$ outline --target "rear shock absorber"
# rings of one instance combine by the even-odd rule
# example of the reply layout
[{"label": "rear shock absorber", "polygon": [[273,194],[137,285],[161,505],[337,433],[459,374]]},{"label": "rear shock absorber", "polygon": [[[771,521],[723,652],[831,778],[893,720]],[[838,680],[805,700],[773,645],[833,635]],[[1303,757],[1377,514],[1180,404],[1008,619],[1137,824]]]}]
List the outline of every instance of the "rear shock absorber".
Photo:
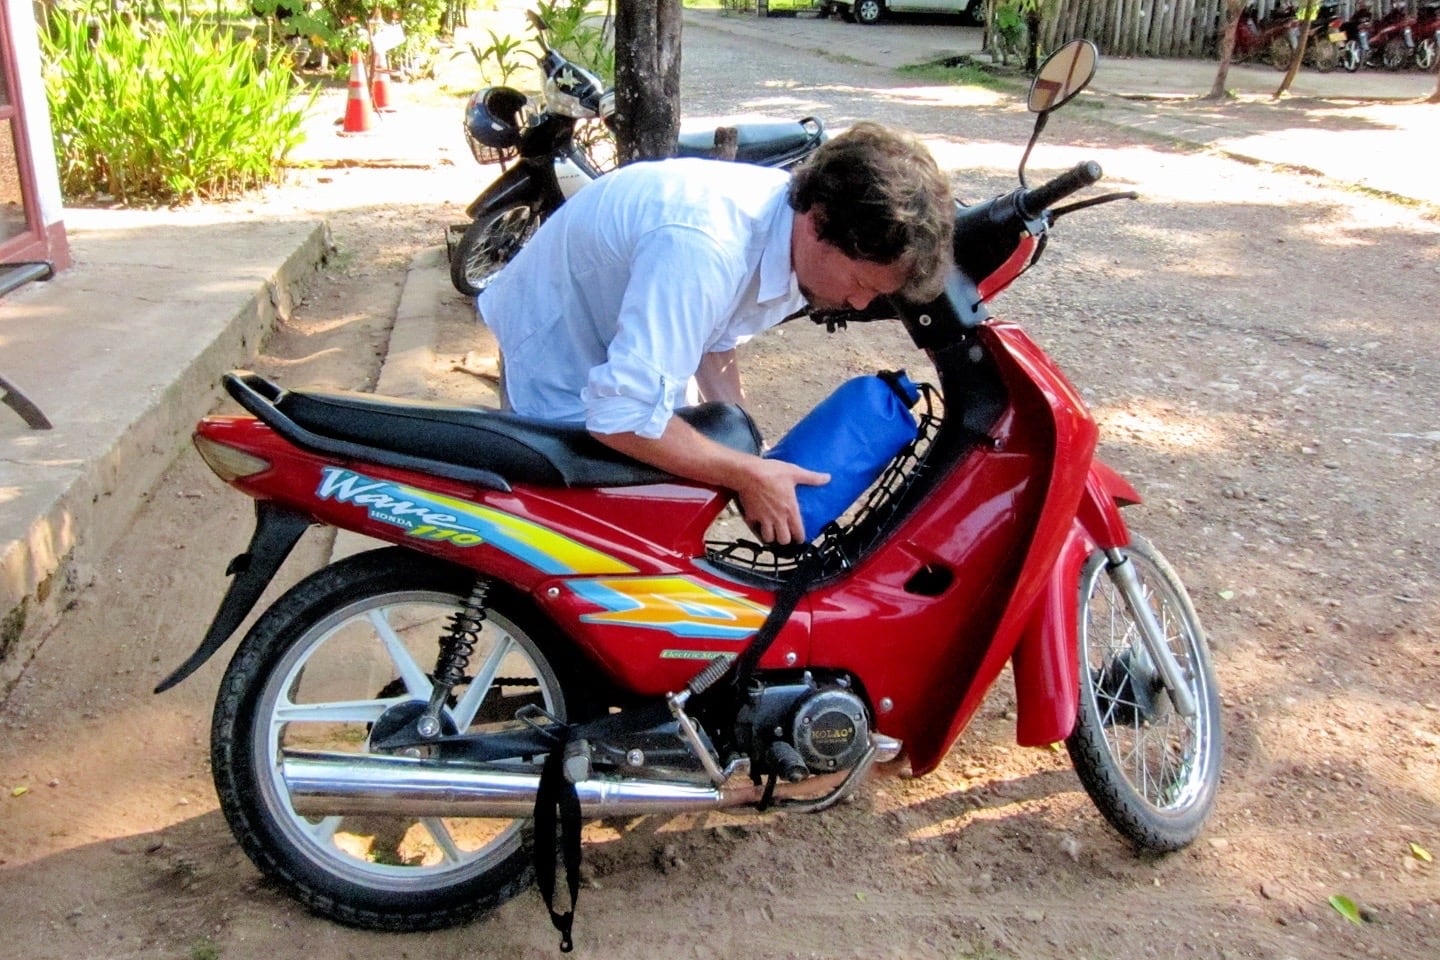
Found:
[{"label": "rear shock absorber", "polygon": [[433,677],[432,693],[425,710],[416,721],[416,732],[423,737],[436,737],[442,732],[440,715],[453,688],[465,681],[470,657],[477,643],[485,621],[485,603],[490,585],[488,578],[478,577],[469,595],[461,604],[460,609],[450,616],[446,633],[440,639],[440,646]]}]

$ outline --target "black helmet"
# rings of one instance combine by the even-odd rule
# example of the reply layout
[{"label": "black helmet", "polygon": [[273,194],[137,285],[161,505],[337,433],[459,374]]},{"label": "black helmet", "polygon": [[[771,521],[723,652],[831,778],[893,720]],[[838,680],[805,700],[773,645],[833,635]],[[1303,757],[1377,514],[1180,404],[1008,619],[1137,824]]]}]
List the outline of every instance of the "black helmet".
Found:
[{"label": "black helmet", "polygon": [[504,152],[513,150],[519,143],[520,111],[527,103],[527,97],[515,89],[501,86],[482,89],[471,96],[465,110],[465,130],[473,151],[482,146]]}]

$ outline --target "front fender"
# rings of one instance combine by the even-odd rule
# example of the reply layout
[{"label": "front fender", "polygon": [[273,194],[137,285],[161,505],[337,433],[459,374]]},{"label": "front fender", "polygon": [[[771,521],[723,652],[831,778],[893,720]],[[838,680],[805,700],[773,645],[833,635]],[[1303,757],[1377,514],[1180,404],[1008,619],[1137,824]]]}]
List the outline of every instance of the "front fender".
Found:
[{"label": "front fender", "polygon": [[1079,707],[1078,663],[1079,583],[1082,568],[1094,549],[1124,547],[1130,538],[1119,507],[1141,502],[1139,494],[1121,475],[1097,459],[1093,461],[1072,529],[1053,566],[1041,603],[1011,656],[1017,703],[1017,742],[1024,746],[1040,746],[1065,740],[1072,731]]},{"label": "front fender", "polygon": [[472,221],[492,209],[519,204],[540,205],[546,214],[553,211],[564,200],[554,176],[553,165],[549,158],[538,160],[526,159],[509,167],[470,203],[465,213]]}]

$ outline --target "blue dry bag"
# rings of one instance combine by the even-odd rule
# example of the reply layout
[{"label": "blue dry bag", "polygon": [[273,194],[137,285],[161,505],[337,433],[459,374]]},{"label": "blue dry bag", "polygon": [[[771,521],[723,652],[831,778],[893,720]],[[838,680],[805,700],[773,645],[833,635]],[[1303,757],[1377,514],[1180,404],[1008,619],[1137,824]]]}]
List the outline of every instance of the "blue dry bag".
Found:
[{"label": "blue dry bag", "polygon": [[887,465],[917,434],[917,423],[909,409],[919,398],[919,389],[901,371],[853,378],[839,387],[792,428],[765,456],[830,474],[830,482],[820,486],[798,485],[796,489],[807,541],[813,539],[825,525],[836,519],[873,483]]}]

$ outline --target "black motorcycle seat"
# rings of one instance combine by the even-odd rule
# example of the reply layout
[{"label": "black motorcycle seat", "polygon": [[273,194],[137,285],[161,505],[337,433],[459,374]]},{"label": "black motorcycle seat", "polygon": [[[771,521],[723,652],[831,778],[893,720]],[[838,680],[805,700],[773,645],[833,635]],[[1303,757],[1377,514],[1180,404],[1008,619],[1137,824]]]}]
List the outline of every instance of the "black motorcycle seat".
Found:
[{"label": "black motorcycle seat", "polygon": [[[511,483],[573,487],[631,486],[675,481],[675,476],[620,454],[593,437],[582,424],[553,422],[494,410],[341,391],[285,391],[275,402],[276,409],[302,428],[325,438],[458,466],[492,471]],[[676,415],[710,439],[739,452],[758,455],[762,449],[760,433],[747,413],[735,404],[707,403],[676,410]]]},{"label": "black motorcycle seat", "polygon": [[[737,152],[734,159],[741,162],[764,164],[781,160],[811,148],[823,138],[823,130],[816,121],[812,127],[804,121],[761,121],[734,125],[737,132]],[[715,130],[684,132],[679,135],[676,156],[706,158],[713,157],[715,148]]]}]

